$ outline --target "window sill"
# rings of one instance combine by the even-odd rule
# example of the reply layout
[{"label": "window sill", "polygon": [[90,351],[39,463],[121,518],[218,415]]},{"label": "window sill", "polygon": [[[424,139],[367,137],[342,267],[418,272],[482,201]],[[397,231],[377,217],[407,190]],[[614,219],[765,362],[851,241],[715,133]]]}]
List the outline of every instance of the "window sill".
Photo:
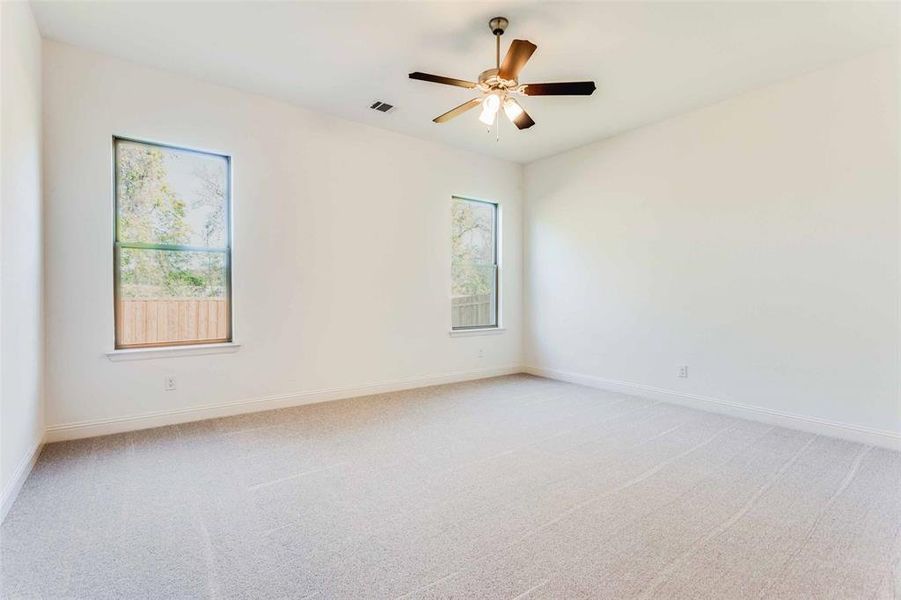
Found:
[{"label": "window sill", "polygon": [[452,337],[460,337],[486,335],[492,335],[504,333],[507,329],[499,327],[488,327],[486,328],[462,329],[452,330],[448,333]]},{"label": "window sill", "polygon": [[226,343],[207,344],[146,348],[118,349],[106,353],[106,357],[113,362],[191,356],[234,353],[240,349],[241,345],[233,342]]}]

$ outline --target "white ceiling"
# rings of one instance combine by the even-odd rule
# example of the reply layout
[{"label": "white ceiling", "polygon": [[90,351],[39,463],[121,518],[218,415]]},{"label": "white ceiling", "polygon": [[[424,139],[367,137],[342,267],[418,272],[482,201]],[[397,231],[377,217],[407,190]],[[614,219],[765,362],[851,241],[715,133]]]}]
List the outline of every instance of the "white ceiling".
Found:
[{"label": "white ceiling", "polygon": [[[38,22],[46,37],[214,82],[283,99],[299,105],[368,124],[515,161],[527,162],[587,143],[770,83],[898,42],[898,3],[833,2],[676,2],[556,3],[509,2],[487,3],[441,2],[93,2],[70,1],[32,2]],[[592,97],[532,97],[522,101],[538,125],[521,133],[504,121],[499,142],[477,121],[477,110],[439,126],[430,119],[474,96],[470,90],[409,80],[406,73],[416,70],[470,80],[494,63],[494,45],[486,21],[497,13],[511,19],[502,49],[514,38],[531,39],[539,48],[521,75],[524,82],[594,79],[599,87]],[[399,107],[387,115],[367,108],[377,98]]]}]

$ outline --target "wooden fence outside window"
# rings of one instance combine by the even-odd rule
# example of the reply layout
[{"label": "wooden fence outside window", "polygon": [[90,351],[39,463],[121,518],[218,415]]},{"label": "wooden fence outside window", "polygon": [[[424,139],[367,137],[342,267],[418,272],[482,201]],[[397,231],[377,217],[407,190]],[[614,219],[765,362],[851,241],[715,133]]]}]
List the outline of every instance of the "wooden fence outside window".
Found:
[{"label": "wooden fence outside window", "polygon": [[188,298],[184,299],[130,299],[120,300],[117,312],[119,338],[118,345],[123,346],[169,343],[173,344],[203,341],[218,342],[227,340],[229,335],[229,317],[226,299],[206,298]]}]

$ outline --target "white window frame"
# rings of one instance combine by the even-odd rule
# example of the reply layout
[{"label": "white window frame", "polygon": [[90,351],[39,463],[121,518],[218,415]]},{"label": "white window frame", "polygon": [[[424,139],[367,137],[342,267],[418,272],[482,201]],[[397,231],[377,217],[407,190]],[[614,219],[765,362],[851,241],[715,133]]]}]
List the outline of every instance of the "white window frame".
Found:
[{"label": "white window frame", "polygon": [[[113,351],[105,353],[110,360],[127,360],[131,359],[231,352],[240,347],[235,341],[233,283],[233,210],[232,157],[226,154],[126,136],[113,135],[112,139],[113,261]],[[224,248],[198,248],[191,246],[123,242],[119,241],[119,213],[118,156],[117,147],[120,142],[141,144],[166,149],[217,157],[225,160],[227,165],[225,204],[226,232]],[[136,345],[120,345],[118,321],[120,283],[119,248],[130,248],[171,251],[211,251],[222,252],[225,257],[226,278],[227,336],[221,339],[155,343]]]},{"label": "white window frame", "polygon": [[453,211],[453,203],[459,201],[486,204],[492,206],[494,210],[494,232],[495,304],[495,323],[490,325],[483,325],[455,327],[453,323],[452,313],[453,309],[451,305],[449,334],[453,337],[472,335],[483,335],[504,332],[502,313],[502,250],[502,205],[498,202],[469,196],[453,195],[451,199],[451,211]]}]

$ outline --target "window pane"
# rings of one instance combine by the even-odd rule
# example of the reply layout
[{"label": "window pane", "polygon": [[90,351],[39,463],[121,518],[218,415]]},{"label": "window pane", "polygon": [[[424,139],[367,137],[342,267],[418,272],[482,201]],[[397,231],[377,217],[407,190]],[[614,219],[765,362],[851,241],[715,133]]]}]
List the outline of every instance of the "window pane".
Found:
[{"label": "window pane", "polygon": [[128,141],[118,141],[116,145],[118,241],[222,248],[227,245],[227,215],[228,163],[224,157]]},{"label": "window pane", "polygon": [[190,252],[119,248],[119,290],[117,312],[117,341],[119,346],[226,340],[230,337],[227,280],[227,255],[221,252]]},{"label": "window pane", "polygon": [[496,309],[497,305],[496,233],[496,205],[483,202],[454,199],[452,217],[452,328],[496,326],[497,322]]},{"label": "window pane", "polygon": [[482,202],[455,199],[453,207],[453,231],[454,259],[462,262],[486,264],[494,264],[495,257],[494,246],[494,236],[495,205]]},{"label": "window pane", "polygon": [[487,266],[470,266],[466,268],[466,273],[460,276],[469,279],[469,287],[470,293],[454,293],[452,300],[452,328],[458,328],[495,326],[497,322],[496,315],[496,295],[495,291],[496,269],[493,265]]}]

